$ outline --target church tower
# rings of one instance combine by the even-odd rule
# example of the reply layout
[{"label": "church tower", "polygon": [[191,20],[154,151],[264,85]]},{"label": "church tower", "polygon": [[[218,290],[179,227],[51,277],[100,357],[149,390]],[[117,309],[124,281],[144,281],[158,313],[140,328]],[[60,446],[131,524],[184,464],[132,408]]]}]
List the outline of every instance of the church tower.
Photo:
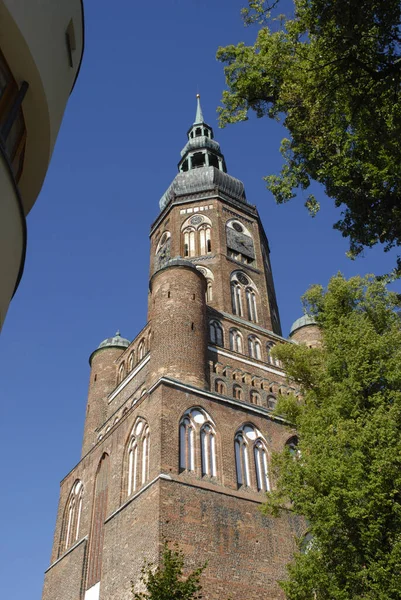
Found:
[{"label": "church tower", "polygon": [[302,524],[295,516],[274,519],[263,516],[259,510],[265,492],[275,485],[270,466],[272,452],[294,442],[294,432],[272,412],[278,395],[292,393],[280,363],[270,355],[273,345],[287,342],[282,335],[273,281],[268,242],[256,208],[247,202],[243,183],[227,173],[226,162],[210,126],[205,122],[198,95],[195,121],[188,131],[175,179],[160,200],[160,213],[151,227],[148,322],[132,342],[117,334],[101,343],[90,357],[90,380],[81,460],[62,481],[51,563],[46,573],[43,600],[131,600],[131,580],[139,591],[139,574],[145,559],[158,562],[164,539],[178,543],[186,555],[188,570],[208,561],[202,580],[206,600],[252,600],[284,598],[277,582],[285,577],[285,566],[294,551],[294,535],[302,534]]}]

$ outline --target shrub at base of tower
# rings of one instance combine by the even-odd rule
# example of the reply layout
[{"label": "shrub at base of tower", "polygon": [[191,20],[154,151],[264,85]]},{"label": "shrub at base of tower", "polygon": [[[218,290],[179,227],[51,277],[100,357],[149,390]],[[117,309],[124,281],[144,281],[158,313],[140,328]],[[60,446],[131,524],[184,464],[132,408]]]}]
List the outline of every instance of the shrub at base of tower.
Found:
[{"label": "shrub at base of tower", "polygon": [[140,580],[146,588],[146,592],[139,593],[135,593],[132,586],[134,600],[200,600],[202,597],[202,587],[200,583],[201,576],[207,565],[207,562],[192,572],[185,578],[183,574],[184,566],[184,556],[182,551],[175,544],[172,550],[165,541],[164,544],[162,558],[162,564],[156,568],[152,563],[145,563],[141,571],[141,576]]},{"label": "shrub at base of tower", "polygon": [[289,578],[281,584],[289,600],[393,600],[400,598],[401,582],[401,340],[400,297],[388,290],[384,281],[379,281],[373,276],[355,277],[347,281],[340,274],[332,278],[326,290],[314,285],[304,296],[304,304],[308,314],[313,315],[322,331],[322,347],[310,349],[306,346],[291,344],[277,346],[276,355],[282,362],[289,376],[300,384],[303,399],[285,398],[278,405],[278,411],[292,420],[299,433],[299,444],[274,457],[277,490],[268,495],[265,513],[276,515],[284,509],[304,516],[308,527],[304,540],[299,540],[299,550],[289,568]]},{"label": "shrub at base of tower", "polygon": [[[254,45],[238,44],[220,48],[216,57],[225,64],[225,73],[228,90],[223,92],[223,106],[220,110],[221,125],[247,120],[249,111],[254,111],[258,117],[283,118],[290,137],[283,140],[281,150],[285,162],[280,174],[266,176],[267,186],[280,204],[295,197],[296,191],[308,189],[312,179],[322,184],[326,192],[343,210],[342,217],[335,225],[350,241],[350,252],[353,256],[379,242],[387,248],[401,245],[400,201],[401,197],[401,46],[400,41],[401,3],[397,0],[294,0],[293,5],[277,0],[249,0],[249,8],[245,10],[245,21],[262,24]],[[313,215],[320,207],[312,194],[305,203]],[[287,13],[276,18],[269,12],[271,8]]]}]

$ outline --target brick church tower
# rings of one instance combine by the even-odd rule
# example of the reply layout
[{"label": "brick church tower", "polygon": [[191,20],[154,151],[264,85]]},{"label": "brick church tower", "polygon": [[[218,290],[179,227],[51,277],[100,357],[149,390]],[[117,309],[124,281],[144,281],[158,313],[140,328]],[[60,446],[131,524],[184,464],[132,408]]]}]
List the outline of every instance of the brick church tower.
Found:
[{"label": "brick church tower", "polygon": [[[145,559],[158,562],[164,538],[178,543],[185,553],[189,570],[208,560],[202,580],[206,600],[275,600],[283,597],[277,582],[285,576],[285,566],[294,550],[294,535],[301,535],[302,525],[296,517],[267,518],[258,509],[267,490],[274,486],[270,468],[271,452],[294,442],[294,433],[272,412],[278,395],[291,392],[280,364],[270,356],[273,344],[288,343],[282,336],[266,237],[256,208],[247,202],[243,183],[227,173],[225,159],[209,125],[204,121],[198,96],[195,122],[188,131],[188,142],[182,150],[178,173],[160,201],[161,211],[151,228],[148,322],[131,343],[118,334],[103,341],[90,357],[90,381],[81,460],[61,482],[60,499],[50,566],[46,572],[43,600],[131,600],[131,579],[140,590],[139,575]],[[301,322],[300,326],[313,331],[313,323]]]}]

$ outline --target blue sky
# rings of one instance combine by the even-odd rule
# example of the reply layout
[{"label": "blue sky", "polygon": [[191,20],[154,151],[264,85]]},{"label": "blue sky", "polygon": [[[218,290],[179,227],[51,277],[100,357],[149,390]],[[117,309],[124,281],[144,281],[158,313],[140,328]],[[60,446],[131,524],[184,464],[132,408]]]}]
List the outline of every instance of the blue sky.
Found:
[{"label": "blue sky", "polygon": [[252,42],[257,31],[243,28],[239,12],[245,0],[159,0],[152,2],[86,0],[86,50],[79,79],[69,102],[44,187],[28,219],[28,251],[24,276],[8,313],[0,343],[2,413],[0,421],[3,454],[2,479],[4,492],[0,497],[2,542],[0,546],[2,597],[15,600],[40,598],[44,571],[49,562],[58,498],[59,481],[79,460],[89,374],[88,357],[101,340],[119,330],[132,340],[145,323],[148,279],[149,227],[158,214],[158,201],[174,177],[179,156],[195,114],[195,93],[200,90],[205,119],[213,126],[231,174],[245,182],[248,201],[258,206],[270,243],[273,271],[284,333],[301,313],[300,296],[312,282],[326,284],[330,276],[340,270],[346,275],[370,272],[382,273],[393,267],[394,256],[375,249],[353,263],[346,258],[347,242],[331,227],[340,214],[317,188],[323,211],[313,220],[307,214],[302,196],[285,206],[276,206],[261,177],[280,170],[279,142],[285,133],[280,124],[254,118],[245,123],[218,130],[215,113],[224,85],[223,66],[214,59],[217,46],[242,41]]}]

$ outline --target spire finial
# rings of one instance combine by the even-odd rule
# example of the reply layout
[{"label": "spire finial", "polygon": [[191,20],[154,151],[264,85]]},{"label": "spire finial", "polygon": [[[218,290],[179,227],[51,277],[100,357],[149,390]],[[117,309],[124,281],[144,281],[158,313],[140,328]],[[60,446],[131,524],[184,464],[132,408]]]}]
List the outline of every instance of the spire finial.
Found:
[{"label": "spire finial", "polygon": [[202,110],[200,102],[200,94],[198,93],[196,94],[197,102],[197,106],[196,115],[194,123],[195,124],[203,123],[204,121]]}]

